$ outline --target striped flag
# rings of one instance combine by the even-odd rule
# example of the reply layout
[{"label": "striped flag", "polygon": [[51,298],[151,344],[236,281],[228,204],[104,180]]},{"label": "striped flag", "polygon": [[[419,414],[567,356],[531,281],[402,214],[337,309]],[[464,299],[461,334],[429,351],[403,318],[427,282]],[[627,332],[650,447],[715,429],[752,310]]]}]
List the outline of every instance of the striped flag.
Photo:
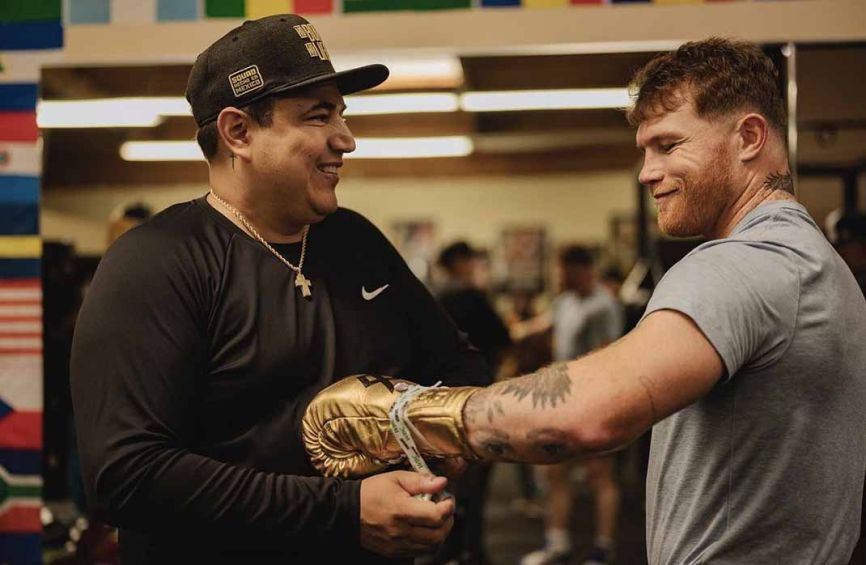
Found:
[{"label": "striped flag", "polygon": [[[42,526],[40,517],[41,501],[42,395],[42,292],[40,278],[0,279],[0,561],[7,563],[40,563]],[[16,240],[7,236],[0,238],[0,257],[12,256],[18,261],[26,261],[38,268],[39,258],[33,258],[39,247],[38,235]],[[11,259],[0,259],[1,264]]]},{"label": "striped flag", "polygon": [[0,563],[40,563],[42,554],[41,495],[42,484],[41,473],[43,378],[42,336],[41,241],[38,228],[41,163],[36,115],[39,79],[42,66],[60,58],[62,45],[61,0],[9,0],[0,3]]}]

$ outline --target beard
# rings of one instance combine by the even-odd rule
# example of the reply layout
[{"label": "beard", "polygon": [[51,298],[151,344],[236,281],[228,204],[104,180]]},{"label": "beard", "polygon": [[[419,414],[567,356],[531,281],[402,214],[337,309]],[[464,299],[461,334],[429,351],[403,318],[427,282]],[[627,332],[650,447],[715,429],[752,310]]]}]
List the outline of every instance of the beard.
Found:
[{"label": "beard", "polygon": [[728,149],[721,143],[716,152],[701,171],[684,174],[673,186],[679,191],[671,197],[671,201],[659,207],[658,224],[662,232],[673,237],[692,237],[702,235],[708,235],[714,231],[729,200],[732,189],[732,174]]}]

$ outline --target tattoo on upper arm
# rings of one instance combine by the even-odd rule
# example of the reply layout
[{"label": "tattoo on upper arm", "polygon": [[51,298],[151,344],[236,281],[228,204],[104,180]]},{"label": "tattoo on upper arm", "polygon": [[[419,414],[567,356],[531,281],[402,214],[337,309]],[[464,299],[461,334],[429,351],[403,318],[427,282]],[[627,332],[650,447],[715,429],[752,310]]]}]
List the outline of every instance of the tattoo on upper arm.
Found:
[{"label": "tattoo on upper arm", "polygon": [[651,388],[649,379],[643,375],[638,376],[638,380],[643,387],[649,401],[651,413],[652,420],[651,425],[654,425],[658,420],[657,412],[653,394]]},{"label": "tattoo on upper arm", "polygon": [[545,408],[549,405],[552,409],[560,402],[564,403],[566,398],[571,392],[571,382],[568,374],[567,363],[563,362],[546,367],[532,374],[510,380],[502,384],[499,393],[504,396],[509,395],[516,397],[518,402],[530,396],[534,408]]},{"label": "tattoo on upper arm", "polygon": [[794,195],[793,179],[790,173],[770,173],[765,180],[763,184],[764,187],[770,190],[781,190]]}]

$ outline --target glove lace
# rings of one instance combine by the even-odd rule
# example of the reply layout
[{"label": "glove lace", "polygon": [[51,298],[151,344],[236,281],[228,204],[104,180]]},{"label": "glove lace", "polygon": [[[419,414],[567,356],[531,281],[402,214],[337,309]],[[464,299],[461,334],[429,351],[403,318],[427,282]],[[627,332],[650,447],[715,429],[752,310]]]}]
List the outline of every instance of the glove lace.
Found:
[{"label": "glove lace", "polygon": [[441,380],[431,386],[417,385],[409,385],[405,383],[399,383],[395,384],[395,390],[401,394],[389,410],[389,418],[392,430],[398,443],[405,454],[412,468],[417,472],[433,475],[416,445],[414,437],[418,437],[424,444],[429,443],[406,415],[409,404],[420,394],[430,389],[441,386]]}]

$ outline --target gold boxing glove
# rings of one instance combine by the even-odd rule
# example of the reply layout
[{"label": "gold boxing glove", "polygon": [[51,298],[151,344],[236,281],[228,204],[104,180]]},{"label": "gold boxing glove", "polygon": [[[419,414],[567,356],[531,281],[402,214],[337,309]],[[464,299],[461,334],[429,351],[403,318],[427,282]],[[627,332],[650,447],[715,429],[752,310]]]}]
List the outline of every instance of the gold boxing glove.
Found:
[{"label": "gold boxing glove", "polygon": [[[415,384],[409,381],[373,375],[354,375],[341,380],[322,390],[309,404],[302,420],[302,433],[305,447],[313,465],[325,476],[352,477],[366,475],[383,470],[389,465],[404,460],[404,455],[390,427],[389,410],[402,393],[394,389],[397,383]],[[478,459],[468,444],[463,421],[463,407],[470,396],[477,391],[477,387],[438,387],[422,391],[412,399],[406,411],[406,416],[420,435],[412,434],[422,455],[434,457],[461,457],[465,459]]]}]

